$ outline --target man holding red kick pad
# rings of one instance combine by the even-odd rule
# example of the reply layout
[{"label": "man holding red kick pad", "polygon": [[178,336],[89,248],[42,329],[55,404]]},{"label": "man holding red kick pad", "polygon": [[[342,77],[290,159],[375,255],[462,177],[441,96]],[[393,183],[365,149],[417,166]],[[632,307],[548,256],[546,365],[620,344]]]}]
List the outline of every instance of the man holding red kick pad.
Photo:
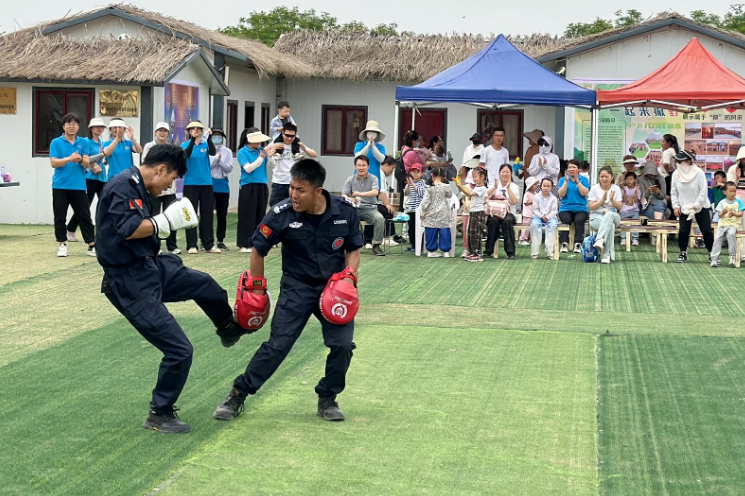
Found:
[{"label": "man holding red kick pad", "polygon": [[340,421],[344,419],[335,397],[345,389],[345,378],[355,347],[353,340],[354,318],[358,308],[357,273],[363,241],[356,209],[344,199],[331,195],[323,188],[325,169],[316,160],[304,159],[295,163],[291,170],[290,198],[274,205],[252,237],[253,248],[249,271],[244,272],[239,281],[235,306],[235,317],[239,324],[250,333],[259,329],[269,317],[271,301],[267,293],[264,275],[264,259],[272,247],[281,242],[283,274],[269,339],[261,345],[249,363],[244,374],[237,377],[225,401],[219,405],[213,415],[216,419],[230,420],[241,414],[246,397],[256,393],[281,364],[302,332],[310,316],[314,314],[321,323],[324,343],[329,349],[324,376],[314,388],[319,397],[317,414],[325,420]]}]

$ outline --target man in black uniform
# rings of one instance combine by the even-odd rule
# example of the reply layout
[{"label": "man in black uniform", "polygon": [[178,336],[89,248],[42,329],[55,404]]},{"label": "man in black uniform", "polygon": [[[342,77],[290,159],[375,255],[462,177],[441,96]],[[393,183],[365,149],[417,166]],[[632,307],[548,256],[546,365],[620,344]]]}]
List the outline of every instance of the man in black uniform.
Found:
[{"label": "man in black uniform", "polygon": [[321,321],[324,343],[330,350],[327,357],[325,375],[314,389],[319,396],[318,415],[327,420],[345,420],[336,402],[336,395],[344,391],[346,374],[352,358],[354,324],[353,320],[345,324],[334,324],[321,315],[319,300],[328,280],[335,274],[342,284],[355,284],[363,241],[357,211],[351,203],[324,190],[325,170],[316,160],[304,159],[295,163],[291,170],[290,198],[279,203],[272,208],[252,237],[253,249],[250,264],[251,285],[266,287],[264,277],[264,259],[275,244],[282,243],[282,276],[279,296],[271,325],[271,331],[268,341],[264,342],[248,364],[246,371],[235,379],[232,389],[223,403],[219,405],[213,415],[217,419],[230,420],[241,414],[246,396],[256,393],[278,368],[302,332],[311,314]]},{"label": "man in black uniform", "polygon": [[224,346],[232,346],[245,332],[234,322],[226,291],[207,274],[184,267],[180,258],[172,254],[158,256],[160,239],[166,238],[172,230],[197,226],[197,216],[188,198],[172,203],[163,213],[153,216],[150,196],[156,197],[186,172],[186,158],[182,149],[174,145],[156,145],[151,148],[141,168],[133,167],[111,179],[101,194],[96,218],[98,250],[97,258],[104,271],[101,291],[143,337],[164,354],[150,404],[149,414],[144,424],[145,428],[167,433],[189,432],[190,426],[177,418],[174,405],[186,382],[192,360],[192,345],[164,303],[193,299],[214,323]]}]

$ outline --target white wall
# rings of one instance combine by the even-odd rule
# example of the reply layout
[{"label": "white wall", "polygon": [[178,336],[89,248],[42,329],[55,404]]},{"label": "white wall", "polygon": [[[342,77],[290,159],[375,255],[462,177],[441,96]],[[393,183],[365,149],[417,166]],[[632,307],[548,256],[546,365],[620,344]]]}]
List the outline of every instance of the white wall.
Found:
[{"label": "white wall", "polygon": [[[260,78],[255,70],[243,67],[230,65],[228,83],[231,94],[223,98],[224,103],[223,114],[223,129],[228,133],[227,108],[228,100],[237,102],[237,128],[236,141],[238,141],[244,128],[246,108],[246,102],[254,102],[254,126],[261,128],[261,111],[262,103],[270,105],[270,119],[277,115],[276,105],[277,101],[276,78],[272,76],[268,78]],[[230,208],[237,208],[240,176],[239,165],[237,161],[237,150],[233,150],[234,154],[234,171],[230,175],[230,187],[231,191],[230,202]],[[271,173],[268,177],[271,181]]]},{"label": "white wall", "polygon": [[[0,223],[23,224],[52,224],[53,220],[51,187],[53,172],[48,157],[33,157],[33,110],[32,106],[33,94],[32,89],[45,87],[60,88],[79,88],[94,89],[94,97],[92,117],[103,117],[105,122],[109,122],[110,118],[99,115],[99,89],[114,89],[141,90],[137,87],[31,84],[22,84],[0,83],[1,87],[17,87],[17,115],[0,115],[0,135],[5,146],[1,165],[6,166],[6,171],[12,174],[13,180],[22,182],[20,187],[6,188],[0,189]],[[140,121],[139,117],[125,118],[126,123],[134,128],[135,134],[139,137]],[[108,137],[108,133],[104,131],[104,136]],[[141,115],[141,108],[137,114]]]},{"label": "white wall", "polygon": [[[396,145],[394,138],[395,89],[398,84],[407,84],[385,81],[353,82],[325,79],[312,80],[288,80],[286,85],[287,89],[287,98],[291,105],[293,117],[299,125],[299,132],[304,143],[319,152],[319,159],[327,170],[326,188],[332,191],[340,191],[346,178],[354,172],[352,157],[345,157],[320,155],[321,149],[322,105],[353,105],[368,106],[368,120],[377,120],[381,128],[387,136],[383,143],[389,156],[394,154]],[[460,104],[436,105],[436,108],[447,108],[447,145],[457,164],[460,159],[470,137],[477,128],[477,107]],[[530,106],[519,108],[524,110],[523,131],[529,131],[535,128],[540,128],[548,135],[553,136],[555,125],[555,109],[551,107],[539,107]]]}]

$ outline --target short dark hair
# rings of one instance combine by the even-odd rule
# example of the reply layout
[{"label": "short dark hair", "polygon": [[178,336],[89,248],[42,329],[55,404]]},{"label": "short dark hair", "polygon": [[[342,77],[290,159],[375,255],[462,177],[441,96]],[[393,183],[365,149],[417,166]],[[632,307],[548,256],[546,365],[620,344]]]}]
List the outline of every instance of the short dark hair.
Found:
[{"label": "short dark hair", "polygon": [[285,108],[290,108],[290,104],[288,101],[284,100],[282,101],[280,101],[277,106],[278,106],[278,110]]},{"label": "short dark hair", "polygon": [[367,156],[363,155],[359,155],[354,158],[354,163],[356,166],[356,162],[359,160],[363,160],[369,167],[369,159]]},{"label": "short dark hair", "polygon": [[549,177],[544,177],[541,181],[541,186],[546,181],[548,181],[551,185],[553,188],[554,184],[553,179]]},{"label": "short dark hair", "polygon": [[391,156],[385,156],[384,160],[382,161],[381,165],[396,165],[396,159]]},{"label": "short dark hair", "polygon": [[579,160],[572,158],[567,161],[567,169],[569,165],[573,165],[577,166],[578,170],[580,168],[580,164]]},{"label": "short dark hair", "polygon": [[293,131],[297,133],[297,127],[295,124],[291,123],[285,123],[283,127],[283,132],[288,131]]},{"label": "short dark hair", "polygon": [[503,127],[499,126],[495,127],[494,127],[492,131],[492,136],[497,132],[501,131],[504,134],[506,134],[505,130]]},{"label": "short dark hair", "polygon": [[725,190],[729,188],[731,186],[737,188],[737,184],[735,182],[731,181],[727,181],[724,186]]},{"label": "short dark hair", "polygon": [[148,152],[142,164],[143,167],[155,167],[161,164],[165,165],[168,172],[177,172],[179,178],[183,178],[187,170],[187,161],[185,151],[179,146],[171,144],[155,144]]},{"label": "short dark hair", "polygon": [[724,171],[720,170],[719,170],[714,173],[714,175],[715,177],[720,175],[726,177],[726,173]]},{"label": "short dark hair", "polygon": [[297,181],[307,181],[315,188],[322,187],[326,177],[326,172],[324,167],[317,161],[313,159],[301,159],[294,164],[291,169],[291,178]]},{"label": "short dark hair", "polygon": [[80,119],[76,114],[72,113],[68,113],[62,117],[62,123],[63,125],[73,121],[77,123],[78,125],[82,124]]},{"label": "short dark hair", "polygon": [[629,171],[625,173],[624,178],[626,179],[630,177],[634,177],[636,180],[637,176],[636,172],[633,171]]}]

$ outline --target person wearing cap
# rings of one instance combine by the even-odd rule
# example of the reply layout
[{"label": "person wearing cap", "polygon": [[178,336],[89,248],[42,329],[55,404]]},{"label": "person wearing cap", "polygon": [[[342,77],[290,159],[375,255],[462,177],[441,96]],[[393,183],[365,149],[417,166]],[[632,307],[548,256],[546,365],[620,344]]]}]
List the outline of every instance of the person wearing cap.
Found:
[{"label": "person wearing cap", "polygon": [[424,195],[426,185],[423,179],[422,163],[413,163],[407,175],[406,184],[406,191],[408,195],[408,199],[406,204],[405,213],[409,214],[408,231],[410,245],[406,250],[410,252],[415,252],[416,238],[415,232],[416,221],[415,214],[417,209],[420,205]]},{"label": "person wearing cap", "polygon": [[217,247],[222,250],[228,251],[228,247],[224,243],[226,232],[228,207],[230,195],[229,174],[233,169],[233,152],[225,144],[226,135],[221,128],[213,128],[211,138],[216,150],[216,155],[210,157],[210,163],[215,205],[215,209],[217,218],[217,228],[216,233],[217,243]]},{"label": "person wearing cap", "polygon": [[538,154],[532,157],[528,170],[529,175],[536,178],[541,185],[543,179],[547,178],[551,179],[554,185],[558,184],[558,177],[560,169],[560,160],[558,156],[552,152],[553,145],[552,140],[549,136],[542,136],[537,142],[539,150]]},{"label": "person wearing cap", "polygon": [[241,168],[240,185],[238,207],[237,245],[241,253],[251,253],[253,249],[252,237],[265,215],[269,194],[268,189],[267,158],[268,152],[261,144],[270,141],[270,137],[265,135],[257,128],[251,127],[243,131],[240,137],[237,159]]},{"label": "person wearing cap", "polygon": [[636,158],[632,155],[626,155],[623,159],[623,164],[624,170],[619,173],[616,180],[616,184],[621,187],[625,184],[626,180],[626,173],[631,172],[637,173],[637,170],[640,166]]},{"label": "person wearing cap", "polygon": [[480,154],[484,147],[483,142],[483,138],[480,133],[476,132],[469,139],[471,143],[464,150],[462,163],[464,164],[468,162],[475,156]]},{"label": "person wearing cap", "polygon": [[674,158],[678,166],[672,175],[671,184],[672,188],[670,193],[672,205],[676,216],[679,220],[678,243],[681,252],[677,261],[679,263],[687,263],[687,252],[692,222],[695,219],[704,240],[705,246],[710,255],[714,240],[711,225],[711,206],[708,196],[708,186],[704,172],[694,164],[695,158],[695,152],[688,150],[681,150]]},{"label": "person wearing cap", "polygon": [[68,208],[71,207],[79,222],[84,240],[89,246],[88,251],[88,256],[96,256],[94,230],[90,210],[90,205],[86,192],[86,183],[85,172],[87,168],[86,154],[88,143],[86,139],[76,136],[80,126],[80,118],[71,112],[62,117],[63,134],[50,143],[49,157],[51,166],[54,170],[52,181],[53,198],[54,230],[56,240],[59,244],[57,257],[67,257],[68,253],[66,224],[65,223]]},{"label": "person wearing cap", "polygon": [[[96,195],[100,200],[100,195],[107,181],[107,177],[106,166],[104,162],[103,143],[101,136],[106,127],[102,119],[98,118],[94,118],[89,122],[88,129],[89,137],[86,144],[86,153],[84,156],[83,165],[87,168],[85,172],[87,194],[89,205]],[[70,221],[67,226],[67,238],[68,242],[78,242],[75,233],[79,224],[78,216],[74,213]]]},{"label": "person wearing cap", "polygon": [[274,143],[266,148],[268,156],[268,163],[273,169],[270,203],[271,207],[290,197],[291,169],[295,162],[304,158],[317,158],[317,153],[300,141],[297,135],[298,129],[296,124],[287,122],[283,127],[280,135],[275,138]]},{"label": "person wearing cap", "polygon": [[385,135],[380,129],[377,121],[372,120],[367,122],[365,129],[359,133],[359,141],[355,146],[354,153],[356,157],[362,155],[367,157],[369,162],[369,173],[375,176],[381,182],[380,166],[386,155],[386,148],[380,143],[385,139]]},{"label": "person wearing cap", "polygon": [[529,143],[529,147],[526,149],[523,162],[521,168],[519,177],[526,179],[530,176],[528,169],[532,162],[533,157],[540,153],[538,142],[545,134],[542,130],[536,128],[532,131],[523,133],[523,137],[527,139]]},{"label": "person wearing cap", "polygon": [[[141,163],[144,163],[148,153],[156,144],[167,144],[170,136],[170,128],[168,123],[164,122],[160,122],[156,124],[154,132],[155,139],[144,146],[141,156]],[[165,211],[171,204],[177,200],[176,193],[176,184],[175,181],[157,197],[151,197],[153,212],[157,214],[161,213],[161,210]],[[181,253],[180,249],[178,248],[176,231],[175,230],[170,233],[166,239],[166,246],[168,251],[177,255]]]},{"label": "person wearing cap", "polygon": [[130,126],[126,126],[125,122],[121,119],[115,118],[110,121],[109,125],[110,139],[103,143],[104,148],[104,152],[108,158],[108,180],[125,170],[129,170],[134,164],[132,154],[135,153],[141,154],[143,150],[141,145],[137,141],[134,135],[134,129]]},{"label": "person wearing cap", "polygon": [[[181,147],[186,150],[187,162],[187,171],[184,177],[184,186],[183,193],[191,202],[194,207],[199,213],[199,237],[206,252],[211,253],[220,253],[221,251],[214,243],[213,211],[214,203],[214,195],[210,163],[210,157],[216,155],[217,151],[212,141],[209,137],[211,130],[205,128],[200,121],[194,120],[185,127],[190,136],[189,141],[182,143]],[[186,229],[187,251],[190,255],[198,253],[197,240],[197,228]],[[202,139],[206,135],[207,140]]]}]

